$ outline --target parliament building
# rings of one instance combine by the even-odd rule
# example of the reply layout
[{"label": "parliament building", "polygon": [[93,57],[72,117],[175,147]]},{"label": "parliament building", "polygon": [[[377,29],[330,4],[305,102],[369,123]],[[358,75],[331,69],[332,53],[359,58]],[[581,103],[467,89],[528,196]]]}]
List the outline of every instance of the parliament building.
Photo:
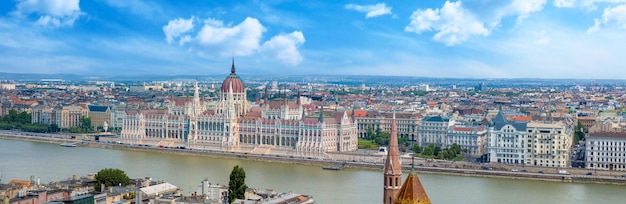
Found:
[{"label": "parliament building", "polygon": [[197,149],[217,149],[225,151],[254,151],[254,153],[267,153],[271,151],[278,151],[300,155],[322,158],[329,152],[338,152],[355,151],[357,147],[357,125],[354,117],[344,111],[324,111],[322,107],[317,113],[306,115],[298,96],[294,102],[285,98],[281,100],[268,100],[268,95],[266,90],[263,102],[253,107],[246,97],[246,90],[242,81],[235,72],[235,66],[233,61],[230,74],[222,83],[218,101],[214,105],[200,99],[197,83],[196,83],[193,99],[171,99],[166,109],[160,110],[127,110],[121,133],[122,142],[130,144],[137,144],[170,147],[183,147]]}]

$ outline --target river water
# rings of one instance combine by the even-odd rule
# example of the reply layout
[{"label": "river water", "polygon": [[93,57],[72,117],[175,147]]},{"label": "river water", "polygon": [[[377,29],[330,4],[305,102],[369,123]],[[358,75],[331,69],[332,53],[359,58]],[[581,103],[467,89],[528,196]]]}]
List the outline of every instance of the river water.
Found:
[{"label": "river water", "polygon": [[[288,164],[232,159],[125,150],[105,149],[82,147],[70,148],[47,143],[7,140],[0,139],[0,168],[2,183],[7,183],[12,179],[21,179],[28,180],[32,175],[40,179],[42,183],[67,179],[73,175],[85,176],[89,173],[95,173],[103,168],[119,168],[125,171],[131,178],[150,177],[154,180],[164,180],[182,188],[184,194],[190,193],[190,189],[195,190],[200,181],[206,178],[215,183],[226,184],[231,170],[236,165],[242,166],[246,173],[246,182],[249,187],[265,189],[273,189],[280,192],[292,191],[296,193],[312,195],[317,203],[382,203],[382,171],[347,169],[336,171],[321,170],[321,167],[298,164]],[[433,203],[581,203],[623,203],[626,198],[626,186],[591,184],[579,184],[538,181],[450,176],[431,174],[420,174],[420,179]]]}]

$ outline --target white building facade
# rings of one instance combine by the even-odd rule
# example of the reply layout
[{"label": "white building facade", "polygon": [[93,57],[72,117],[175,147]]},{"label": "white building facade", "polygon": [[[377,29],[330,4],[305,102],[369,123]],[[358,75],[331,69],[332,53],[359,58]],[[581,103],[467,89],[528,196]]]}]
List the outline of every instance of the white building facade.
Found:
[{"label": "white building facade", "polygon": [[474,156],[479,156],[483,155],[486,151],[486,146],[487,136],[486,138],[487,129],[483,126],[454,126],[449,129],[447,135],[446,135],[444,148],[449,148],[455,143],[459,145],[463,149],[467,149],[467,153]]},{"label": "white building facade", "polygon": [[418,128],[418,144],[421,146],[426,146],[430,144],[434,144],[436,146],[440,146],[440,147],[445,145],[445,138],[448,133],[448,129],[455,124],[455,121],[449,118],[440,116],[428,116],[423,118]]},{"label": "white building facade", "polygon": [[585,157],[586,161],[585,166],[589,169],[614,170],[621,171],[626,171],[626,133],[622,132],[594,132],[596,133],[591,133],[586,137],[585,146]]},{"label": "white building facade", "polygon": [[527,122],[509,121],[501,111],[494,119],[490,121],[487,134],[487,150],[489,162],[494,163],[523,164],[525,163],[526,138],[527,134],[526,135]]},{"label": "white building facade", "polygon": [[569,154],[572,144],[573,133],[567,128],[565,123],[561,122],[546,122],[532,121],[527,124],[527,140],[525,165],[548,167],[570,167],[570,154]]}]

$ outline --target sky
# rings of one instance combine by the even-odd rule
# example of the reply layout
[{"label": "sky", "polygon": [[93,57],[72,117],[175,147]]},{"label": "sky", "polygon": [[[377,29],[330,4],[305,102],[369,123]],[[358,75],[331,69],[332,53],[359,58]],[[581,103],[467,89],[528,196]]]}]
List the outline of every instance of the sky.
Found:
[{"label": "sky", "polygon": [[231,61],[234,57],[238,73],[244,75],[375,75],[456,78],[560,78],[583,79],[626,79],[626,0],[486,0],[342,1],[311,1],[267,0],[250,1],[204,0],[170,1],[162,0],[4,0],[0,2],[0,72],[24,73],[100,75],[227,75],[230,71]]}]

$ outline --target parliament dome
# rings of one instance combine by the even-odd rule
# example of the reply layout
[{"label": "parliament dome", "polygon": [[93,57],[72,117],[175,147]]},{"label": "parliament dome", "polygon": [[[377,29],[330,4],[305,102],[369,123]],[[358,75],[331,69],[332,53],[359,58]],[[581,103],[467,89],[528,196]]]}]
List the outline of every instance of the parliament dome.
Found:
[{"label": "parliament dome", "polygon": [[240,78],[236,75],[235,71],[234,58],[233,60],[231,70],[231,74],[224,80],[221,88],[221,92],[224,93],[228,93],[230,90],[231,84],[232,86],[232,92],[235,93],[243,93],[245,90],[243,83]]}]

